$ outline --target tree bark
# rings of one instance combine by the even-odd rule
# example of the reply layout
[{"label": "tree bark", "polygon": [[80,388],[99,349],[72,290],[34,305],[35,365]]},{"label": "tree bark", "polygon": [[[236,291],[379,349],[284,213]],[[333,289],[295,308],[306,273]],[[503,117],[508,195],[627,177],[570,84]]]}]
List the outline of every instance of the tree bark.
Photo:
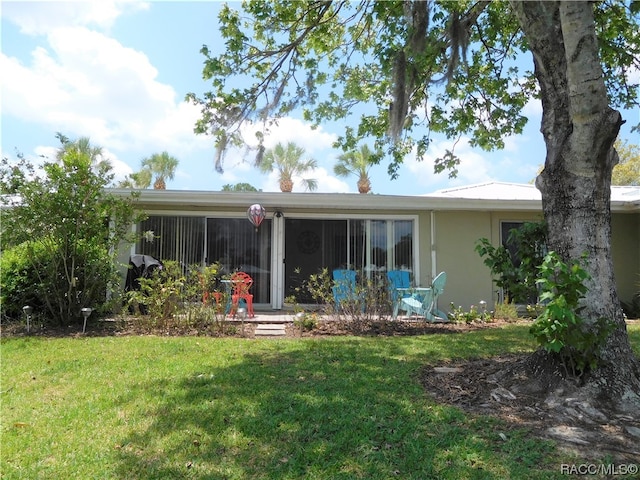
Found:
[{"label": "tree bark", "polygon": [[511,4],[531,49],[543,107],[541,128],[547,149],[544,169],[535,181],[542,195],[543,212],[548,228],[548,246],[566,260],[577,259],[586,254],[588,262],[585,268],[591,276],[581,314],[591,326],[601,317],[615,323],[615,330],[608,338],[602,353],[603,365],[590,375],[583,390],[586,396],[612,402],[618,410],[625,411],[640,408],[640,366],[630,347],[625,322],[616,290],[610,244],[611,230],[610,196],[611,174],[618,157],[612,145],[623,122],[619,112],[610,108],[599,57],[592,3],[583,1],[525,2],[512,0]]}]

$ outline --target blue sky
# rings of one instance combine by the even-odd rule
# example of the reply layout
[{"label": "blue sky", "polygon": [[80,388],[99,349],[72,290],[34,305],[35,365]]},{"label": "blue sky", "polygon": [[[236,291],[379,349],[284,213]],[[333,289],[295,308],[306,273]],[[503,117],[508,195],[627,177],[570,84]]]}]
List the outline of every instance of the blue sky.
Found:
[{"label": "blue sky", "polygon": [[[264,191],[279,191],[276,175],[261,174],[244,161],[242,151],[230,152],[225,161],[225,172],[221,175],[214,171],[214,147],[211,139],[193,134],[193,125],[198,116],[197,108],[183,101],[187,92],[203,93],[208,88],[201,76],[203,58],[199,51],[204,43],[214,52],[223,47],[216,28],[220,2],[117,2],[98,0],[79,2],[1,2],[1,47],[0,60],[2,157],[14,158],[16,149],[29,158],[37,159],[39,155],[51,156],[58,144],[54,134],[59,131],[71,138],[89,137],[94,145],[102,146],[119,179],[139,169],[141,158],[166,150],[180,161],[175,178],[167,183],[170,190],[220,190],[223,185],[247,182]],[[425,162],[418,162],[410,156],[406,158],[396,180],[389,180],[385,165],[373,166],[371,173],[374,193],[411,195],[427,193],[452,186],[490,181],[530,183],[544,159],[544,143],[539,131],[541,106],[534,100],[525,108],[529,123],[523,135],[506,139],[504,151],[488,152],[470,148],[464,139],[457,144],[456,151],[462,161],[457,179],[449,179],[447,173],[433,174],[433,160],[452,145],[437,137]],[[299,118],[285,118],[264,143],[268,147],[280,142],[295,141],[317,160],[320,168],[307,176],[318,180],[318,192],[356,192],[356,178],[336,178],[332,171],[338,152],[330,146],[340,132],[339,125],[326,124],[314,131]],[[630,132],[630,125],[640,122],[639,112],[622,112],[628,120],[620,136],[634,143],[640,143]],[[293,191],[304,191],[298,182]]]}]

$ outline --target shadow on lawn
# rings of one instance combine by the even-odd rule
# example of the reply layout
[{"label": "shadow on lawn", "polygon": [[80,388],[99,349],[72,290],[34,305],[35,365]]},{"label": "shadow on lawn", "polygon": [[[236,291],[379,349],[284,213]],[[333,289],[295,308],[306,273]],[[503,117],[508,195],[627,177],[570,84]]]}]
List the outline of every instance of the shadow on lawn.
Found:
[{"label": "shadow on lawn", "polygon": [[[202,367],[181,376],[135,387],[120,399],[123,408],[139,408],[147,422],[132,429],[132,433],[120,442],[118,472],[121,479],[165,479],[178,478],[217,479],[294,479],[480,478],[532,478],[530,469],[538,469],[549,447],[518,438],[503,441],[494,421],[486,417],[470,418],[457,409],[437,405],[426,397],[417,378],[422,365],[415,355],[407,355],[402,343],[371,339],[341,339],[292,343],[282,342],[280,350],[263,349],[260,342],[254,344],[256,352],[228,358],[224,367],[214,366],[203,357]],[[145,398],[155,398],[155,402],[145,403]],[[451,341],[448,334],[441,342]]]}]

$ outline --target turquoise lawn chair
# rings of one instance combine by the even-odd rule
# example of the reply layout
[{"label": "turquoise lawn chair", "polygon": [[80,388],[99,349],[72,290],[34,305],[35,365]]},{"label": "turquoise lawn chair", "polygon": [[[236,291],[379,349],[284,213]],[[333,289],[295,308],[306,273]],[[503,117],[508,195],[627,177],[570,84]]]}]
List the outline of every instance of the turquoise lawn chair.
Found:
[{"label": "turquoise lawn chair", "polygon": [[333,277],[334,283],[332,290],[336,309],[341,310],[345,304],[353,302],[361,301],[361,298],[356,291],[356,273],[354,270],[340,269],[333,270]]},{"label": "turquoise lawn chair", "polygon": [[448,319],[447,314],[437,309],[437,301],[439,296],[443,293],[446,280],[446,273],[442,272],[434,278],[431,288],[425,289],[420,289],[420,297],[416,296],[401,299],[399,309],[406,311],[407,316],[417,315],[422,316],[429,321],[445,321]]},{"label": "turquoise lawn chair", "polygon": [[391,270],[387,272],[389,294],[392,305],[392,319],[398,318],[397,317],[401,299],[406,298],[411,296],[411,291],[410,272],[406,270]]}]

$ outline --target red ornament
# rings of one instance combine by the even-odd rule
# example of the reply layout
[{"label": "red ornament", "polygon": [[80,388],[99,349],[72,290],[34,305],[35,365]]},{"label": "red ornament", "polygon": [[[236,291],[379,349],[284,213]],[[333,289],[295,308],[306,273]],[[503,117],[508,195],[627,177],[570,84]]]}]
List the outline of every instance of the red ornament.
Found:
[{"label": "red ornament", "polygon": [[252,204],[247,211],[247,216],[250,222],[256,227],[256,231],[266,216],[266,212],[264,208],[259,204]]}]

